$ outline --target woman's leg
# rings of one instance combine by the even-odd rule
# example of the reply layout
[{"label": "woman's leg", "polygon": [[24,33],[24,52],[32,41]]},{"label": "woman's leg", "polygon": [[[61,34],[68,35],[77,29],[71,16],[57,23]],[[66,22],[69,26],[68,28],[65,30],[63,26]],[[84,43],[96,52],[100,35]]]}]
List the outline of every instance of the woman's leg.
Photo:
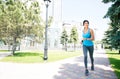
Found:
[{"label": "woman's leg", "polygon": [[88,76],[89,72],[87,68],[87,52],[88,48],[87,47],[83,45],[83,48],[84,58],[85,70],[85,75]]},{"label": "woman's leg", "polygon": [[83,45],[83,49],[84,59],[84,63],[86,70],[87,68],[87,47]]},{"label": "woman's leg", "polygon": [[94,46],[90,46],[88,47],[89,53],[89,54],[91,61],[91,69],[94,70],[94,58],[93,58]]}]

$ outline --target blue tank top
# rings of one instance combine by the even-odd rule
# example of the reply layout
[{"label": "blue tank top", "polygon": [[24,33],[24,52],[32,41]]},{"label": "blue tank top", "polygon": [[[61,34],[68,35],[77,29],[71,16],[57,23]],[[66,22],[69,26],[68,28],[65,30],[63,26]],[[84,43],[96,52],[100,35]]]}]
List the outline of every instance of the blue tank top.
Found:
[{"label": "blue tank top", "polygon": [[[83,38],[91,38],[90,28],[88,28],[88,32],[84,33],[83,31],[83,36],[82,34]],[[88,46],[93,46],[93,42],[90,40],[84,40],[83,43],[83,45]]]}]

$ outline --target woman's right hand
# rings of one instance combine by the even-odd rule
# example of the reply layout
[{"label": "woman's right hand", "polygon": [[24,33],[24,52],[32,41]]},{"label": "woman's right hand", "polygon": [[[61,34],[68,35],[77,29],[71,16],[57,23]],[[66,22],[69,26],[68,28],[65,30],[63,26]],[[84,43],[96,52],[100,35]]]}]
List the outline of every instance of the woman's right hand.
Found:
[{"label": "woman's right hand", "polygon": [[84,43],[83,42],[83,40],[81,40],[80,44]]}]

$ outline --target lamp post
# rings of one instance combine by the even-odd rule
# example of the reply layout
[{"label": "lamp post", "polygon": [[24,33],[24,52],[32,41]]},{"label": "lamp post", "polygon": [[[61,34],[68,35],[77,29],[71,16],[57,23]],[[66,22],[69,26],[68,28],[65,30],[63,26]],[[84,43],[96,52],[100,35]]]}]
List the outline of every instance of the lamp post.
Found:
[{"label": "lamp post", "polygon": [[45,39],[44,52],[44,58],[42,59],[47,60],[48,58],[47,54],[48,52],[48,40],[47,36],[48,24],[48,9],[49,3],[52,1],[48,0],[44,0],[46,7],[46,20],[45,33]]}]

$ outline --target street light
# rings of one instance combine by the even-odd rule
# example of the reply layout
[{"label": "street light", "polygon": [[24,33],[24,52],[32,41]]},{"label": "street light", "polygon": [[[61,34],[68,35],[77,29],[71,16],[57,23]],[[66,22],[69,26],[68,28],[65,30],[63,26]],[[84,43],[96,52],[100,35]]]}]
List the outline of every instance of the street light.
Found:
[{"label": "street light", "polygon": [[44,0],[46,7],[46,21],[45,34],[45,40],[44,53],[44,58],[42,59],[47,60],[48,58],[47,54],[48,52],[48,43],[47,39],[48,41],[47,36],[48,24],[48,9],[49,3],[52,1],[48,0]]}]

